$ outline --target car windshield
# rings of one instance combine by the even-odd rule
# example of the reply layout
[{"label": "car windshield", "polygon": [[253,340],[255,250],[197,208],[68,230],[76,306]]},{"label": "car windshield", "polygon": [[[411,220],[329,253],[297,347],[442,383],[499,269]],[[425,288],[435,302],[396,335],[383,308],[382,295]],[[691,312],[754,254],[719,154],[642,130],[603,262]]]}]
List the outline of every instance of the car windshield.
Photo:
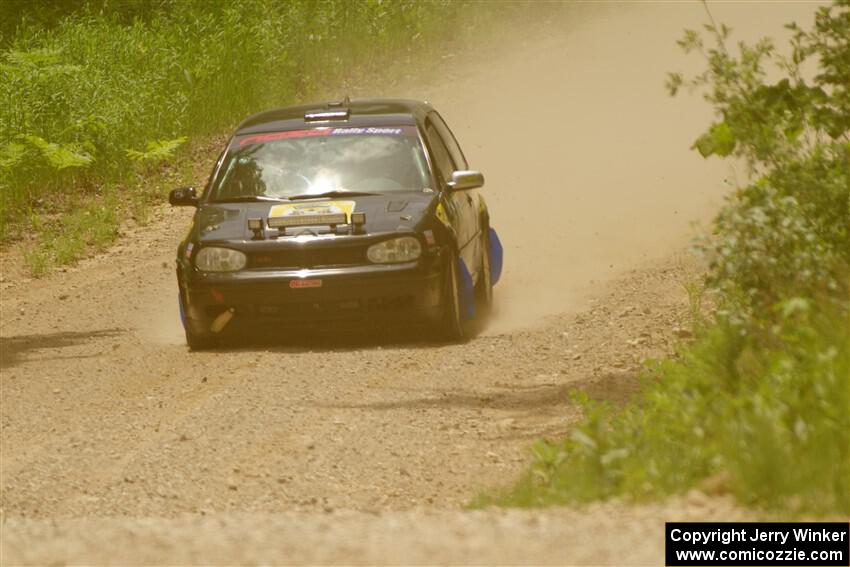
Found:
[{"label": "car windshield", "polygon": [[385,193],[421,190],[430,186],[430,177],[417,130],[412,126],[401,127],[325,128],[246,135],[234,138],[211,193],[210,201],[301,198],[333,192]]}]

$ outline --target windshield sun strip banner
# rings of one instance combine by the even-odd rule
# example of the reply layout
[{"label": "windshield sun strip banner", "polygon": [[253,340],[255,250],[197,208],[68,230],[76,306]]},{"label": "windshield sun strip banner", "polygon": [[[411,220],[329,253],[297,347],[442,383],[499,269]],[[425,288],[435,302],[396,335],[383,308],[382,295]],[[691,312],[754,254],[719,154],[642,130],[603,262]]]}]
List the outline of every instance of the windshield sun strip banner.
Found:
[{"label": "windshield sun strip banner", "polygon": [[300,130],[294,130],[237,136],[234,140],[233,146],[242,146],[286,139],[314,137],[347,136],[417,136],[416,126],[389,126],[387,127],[322,127]]}]

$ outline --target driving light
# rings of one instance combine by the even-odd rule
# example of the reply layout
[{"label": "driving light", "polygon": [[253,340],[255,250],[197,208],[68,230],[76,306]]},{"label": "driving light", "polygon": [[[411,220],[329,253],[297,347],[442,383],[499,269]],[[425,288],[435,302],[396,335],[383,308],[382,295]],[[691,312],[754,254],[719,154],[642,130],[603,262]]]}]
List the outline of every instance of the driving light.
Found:
[{"label": "driving light", "polygon": [[248,218],[248,229],[252,231],[254,240],[263,240],[263,222],[261,218]]},{"label": "driving light", "polygon": [[352,212],[350,216],[350,220],[352,227],[352,234],[361,234],[365,233],[365,229],[366,215],[364,212]]},{"label": "driving light", "polygon": [[205,247],[198,252],[195,258],[195,263],[198,269],[203,271],[218,272],[234,271],[242,269],[246,264],[246,258],[245,254],[239,251],[227,248],[213,247]]},{"label": "driving light", "polygon": [[367,256],[370,261],[374,263],[394,263],[409,262],[415,260],[420,257],[422,249],[418,239],[411,236],[406,236],[381,242],[370,246],[367,251]]}]

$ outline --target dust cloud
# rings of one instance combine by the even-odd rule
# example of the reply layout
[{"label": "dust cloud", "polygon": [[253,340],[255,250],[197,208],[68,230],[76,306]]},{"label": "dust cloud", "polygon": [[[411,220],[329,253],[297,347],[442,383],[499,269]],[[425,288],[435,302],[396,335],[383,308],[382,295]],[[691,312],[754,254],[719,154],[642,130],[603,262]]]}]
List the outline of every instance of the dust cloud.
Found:
[{"label": "dust cloud", "polygon": [[179,309],[176,291],[175,293],[164,294],[158,298],[153,298],[146,312],[144,320],[136,322],[138,329],[142,337],[153,344],[166,345],[185,345],[185,336],[179,314]]},{"label": "dust cloud", "polygon": [[[487,183],[482,192],[490,206],[492,221],[505,246],[505,272],[496,292],[498,315],[488,331],[494,334],[531,325],[542,317],[579,307],[583,294],[625,269],[684,248],[695,233],[693,223],[707,223],[742,173],[716,159],[705,160],[688,148],[712,120],[712,109],[699,95],[683,92],[673,99],[663,85],[668,72],[681,71],[691,75],[703,69],[699,54],[685,55],[676,44],[685,28],[699,29],[709,21],[701,2],[683,3],[578,3],[570,5],[560,20],[526,35],[534,39],[501,50],[498,59],[476,62],[473,69],[424,93],[454,128],[472,167],[484,171]],[[812,21],[816,3],[711,3],[714,18],[733,27],[733,41],[784,36],[783,23]]]},{"label": "dust cloud", "polygon": [[[699,29],[710,20],[700,1],[687,2],[570,3],[555,21],[520,24],[525,28],[498,43],[488,37],[481,45],[447,59],[439,75],[423,87],[416,79],[392,92],[377,84],[353,93],[358,97],[400,97],[429,100],[441,112],[458,137],[472,168],[483,171],[487,181],[482,191],[505,249],[505,271],[496,291],[496,316],[485,333],[497,334],[532,326],[546,316],[580,309],[587,294],[625,270],[683,249],[696,233],[695,225],[708,223],[730,190],[745,179],[745,172],[715,158],[706,161],[689,147],[713,120],[712,108],[697,94],[684,91],[671,99],[664,85],[668,72],[679,71],[692,76],[704,68],[699,54],[685,55],[676,44],[685,29]],[[732,41],[788,37],[783,25],[788,22],[810,23],[819,3],[803,2],[708,2],[714,19],[733,27]],[[176,304],[176,290],[166,295],[161,289],[140,327],[146,338],[160,344],[183,344]],[[172,276],[161,286],[173,289]]]}]

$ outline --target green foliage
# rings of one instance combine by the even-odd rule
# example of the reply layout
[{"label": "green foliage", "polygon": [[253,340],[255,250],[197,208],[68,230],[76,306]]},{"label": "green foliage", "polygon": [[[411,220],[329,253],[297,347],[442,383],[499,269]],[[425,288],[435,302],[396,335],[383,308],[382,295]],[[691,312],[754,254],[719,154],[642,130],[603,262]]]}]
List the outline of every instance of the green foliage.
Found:
[{"label": "green foliage", "polygon": [[711,155],[717,155],[723,157],[730,155],[735,149],[736,141],[731,129],[726,122],[713,124],[708,132],[697,139],[693,147],[697,149],[703,157],[707,157]]},{"label": "green foliage", "polygon": [[70,213],[44,221],[41,217],[35,222],[43,224],[38,232],[38,237],[25,253],[25,260],[32,274],[37,277],[45,275],[54,267],[73,263],[93,253],[104,250],[116,237],[119,225],[117,196],[114,190],[109,190],[105,196],[74,207]]},{"label": "green foliage", "polygon": [[476,505],[539,506],[578,503],[624,495],[638,500],[662,497],[689,489],[703,479],[722,472],[729,475],[729,488],[746,504],[808,514],[850,513],[850,367],[848,314],[823,311],[812,300],[793,298],[780,306],[779,322],[761,336],[741,336],[736,326],[722,320],[708,330],[697,343],[681,348],[679,359],[660,362],[648,372],[640,399],[618,412],[600,403],[579,400],[585,408],[585,421],[565,440],[554,442],[540,441],[532,448],[533,466],[514,487],[499,494],[479,496]]},{"label": "green foliage", "polygon": [[[637,499],[662,497],[698,486],[705,478],[726,475],[730,490],[745,504],[808,514],[850,514],[850,245],[850,0],[838,0],[830,7],[819,8],[811,32],[792,24],[791,56],[780,57],[769,40],[739,47],[737,56],[726,47],[731,29],[713,24],[705,26],[711,45],[696,31],[686,31],[679,46],[705,56],[708,70],[690,80],[674,72],[666,83],[672,95],[685,86],[705,90],[719,117],[693,145],[703,156],[733,156],[748,161],[757,181],[731,195],[715,221],[714,234],[698,245],[710,262],[706,285],[715,291],[720,310],[712,322],[698,316],[700,291],[690,289],[697,341],[680,347],[677,358],[657,363],[646,371],[640,398],[620,411],[581,399],[587,417],[566,441],[539,442],[533,449],[534,464],[516,486],[499,494],[481,496],[476,504],[538,506],[624,496]],[[774,62],[783,78],[769,83],[768,62]],[[819,67],[813,78],[802,71],[805,64]]]},{"label": "green foliage", "polygon": [[[380,71],[398,57],[425,57],[432,49],[458,34],[456,24],[468,11],[469,2],[397,0],[393,2],[334,0],[245,0],[234,4],[201,0],[157,0],[149,2],[115,2],[104,0],[46,0],[35,6],[19,0],[0,2],[3,8],[0,43],[0,237],[5,242],[27,233],[34,215],[51,214],[79,202],[74,196],[93,196],[101,184],[127,180],[128,172],[153,173],[153,167],[175,158],[182,143],[228,130],[247,115],[261,110],[313,98],[345,95],[345,83]],[[124,194],[130,199],[136,192],[130,186]],[[480,17],[488,12],[477,8]]]},{"label": "green foliage", "polygon": [[138,151],[130,148],[126,152],[128,158],[134,161],[141,162],[154,162],[166,160],[174,156],[177,149],[188,139],[184,136],[171,140],[161,140],[149,142],[146,147],[145,151]]},{"label": "green foliage", "polygon": [[[706,60],[708,70],[687,81],[680,73],[671,73],[666,85],[674,96],[682,86],[707,90],[705,98],[714,105],[720,120],[694,143],[703,156],[716,155],[723,157],[731,154],[743,158],[763,171],[774,168],[812,153],[814,147],[821,145],[821,150],[846,154],[847,135],[850,130],[850,98],[846,80],[850,73],[850,14],[848,0],[838,0],[834,5],[818,9],[813,30],[808,33],[793,23],[786,26],[794,32],[788,57],[779,55],[772,42],[767,38],[752,45],[740,44],[737,57],[726,47],[731,28],[711,24],[704,27],[713,42],[707,43],[697,31],[687,30],[679,44],[686,52],[699,52]],[[787,76],[771,83],[767,62],[772,62]],[[809,80],[804,72],[804,67],[814,58],[821,71]]]},{"label": "green foliage", "polygon": [[26,135],[22,137],[32,144],[46,161],[53,170],[60,171],[67,168],[85,167],[91,164],[93,160],[92,156],[76,147],[69,145],[62,145],[54,143],[50,143],[37,136],[31,135]]},{"label": "green foliage", "polygon": [[[754,46],[740,45],[737,57],[725,45],[731,30],[711,24],[705,28],[715,45],[708,49],[698,33],[687,31],[680,45],[687,50],[698,50],[706,59],[708,71],[686,82],[681,76],[667,83],[672,91],[677,83],[708,89],[706,96],[722,118],[694,143],[702,155],[737,156],[745,159],[761,177],[754,183],[735,192],[717,218],[714,237],[701,246],[711,262],[710,283],[721,291],[729,316],[745,325],[748,320],[756,327],[763,324],[775,303],[797,295],[809,297],[825,288],[840,301],[847,301],[847,276],[850,257],[850,104],[847,85],[850,81],[850,0],[839,0],[832,6],[817,9],[813,31],[805,31],[796,24],[786,26],[793,32],[789,56],[779,56],[770,41],[762,40]],[[769,82],[771,61],[787,76]],[[803,73],[804,65],[817,63],[818,73]]]},{"label": "green foliage", "polygon": [[0,148],[0,169],[9,171],[18,165],[22,163],[26,155],[26,148],[22,143],[10,142]]},{"label": "green foliage", "polygon": [[798,296],[811,297],[825,289],[841,301],[846,300],[845,264],[838,251],[821,238],[814,223],[817,216],[811,204],[801,204],[795,197],[783,195],[764,180],[731,199],[715,221],[716,233],[713,238],[703,240],[700,247],[710,261],[709,284],[721,292],[721,314],[743,326],[759,327],[772,317],[772,307],[786,298]]}]

